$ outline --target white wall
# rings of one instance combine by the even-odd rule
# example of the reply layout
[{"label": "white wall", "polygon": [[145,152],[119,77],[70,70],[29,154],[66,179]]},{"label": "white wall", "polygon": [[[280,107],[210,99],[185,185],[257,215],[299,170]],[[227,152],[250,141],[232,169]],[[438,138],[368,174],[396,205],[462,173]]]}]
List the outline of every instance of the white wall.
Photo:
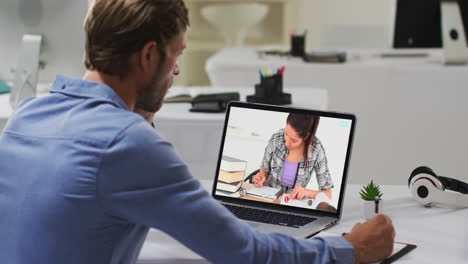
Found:
[{"label": "white wall", "polygon": [[16,67],[16,63],[23,34],[38,34],[43,35],[40,60],[44,62],[45,67],[39,71],[39,82],[52,82],[58,72],[59,73],[76,77],[81,77],[86,69],[83,64],[84,44],[84,20],[88,5],[88,0],[0,0],[0,49],[0,80],[5,80],[9,81],[13,79],[11,69]]},{"label": "white wall", "polygon": [[[366,32],[366,27],[386,28],[390,31],[392,30],[394,10],[395,0],[329,0],[325,1],[321,0],[298,0],[298,5],[297,28],[299,33],[306,29],[308,30],[306,46],[308,50],[319,48],[320,38],[320,28],[324,25],[339,25],[349,29],[356,33],[353,37],[349,35],[349,42],[358,41]],[[358,26],[364,26],[360,32]],[[356,27],[348,27],[353,24]],[[361,37],[356,35],[361,33]]]}]

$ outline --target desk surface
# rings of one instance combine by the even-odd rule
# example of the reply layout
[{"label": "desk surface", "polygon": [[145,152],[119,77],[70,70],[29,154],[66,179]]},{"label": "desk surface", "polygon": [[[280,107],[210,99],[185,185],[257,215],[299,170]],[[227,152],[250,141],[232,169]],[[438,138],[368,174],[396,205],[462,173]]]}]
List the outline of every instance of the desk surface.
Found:
[{"label": "desk surface", "polygon": [[[391,217],[396,230],[396,241],[415,244],[419,247],[399,260],[398,263],[465,263],[468,258],[468,227],[465,222],[468,217],[468,209],[458,209],[439,207],[425,208],[412,199],[406,185],[382,185],[384,208],[384,213]],[[156,230],[152,229],[142,249],[138,263],[207,263],[204,259],[166,235]],[[364,221],[360,212],[360,202],[359,193],[360,185],[347,185],[343,216],[339,223],[327,231],[338,234],[349,231],[355,223]],[[211,181],[202,179],[202,185],[211,192]]]}]

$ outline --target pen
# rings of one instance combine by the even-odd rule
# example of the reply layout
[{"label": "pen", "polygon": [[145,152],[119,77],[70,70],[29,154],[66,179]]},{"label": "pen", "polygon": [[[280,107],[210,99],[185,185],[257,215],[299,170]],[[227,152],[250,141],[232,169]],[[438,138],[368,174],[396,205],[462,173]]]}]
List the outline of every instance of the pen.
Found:
[{"label": "pen", "polygon": [[262,70],[264,74],[264,76],[268,77],[269,75],[267,69],[264,67],[263,66]]},{"label": "pen", "polygon": [[262,71],[263,70],[259,70],[260,76],[263,77],[264,77],[264,75]]},{"label": "pen", "polygon": [[279,74],[282,75],[283,75],[284,69],[285,71],[285,66],[282,66],[280,69]]}]

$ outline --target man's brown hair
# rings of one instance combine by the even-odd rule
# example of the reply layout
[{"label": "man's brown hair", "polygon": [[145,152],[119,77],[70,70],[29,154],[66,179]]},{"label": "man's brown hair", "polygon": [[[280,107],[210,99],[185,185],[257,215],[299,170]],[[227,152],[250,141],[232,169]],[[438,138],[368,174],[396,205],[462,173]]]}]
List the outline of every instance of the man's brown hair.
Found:
[{"label": "man's brown hair", "polygon": [[85,23],[86,42],[84,63],[87,69],[92,70],[96,70],[111,75],[119,75],[122,79],[130,70],[129,59],[132,54],[138,51],[149,41],[156,41],[161,63],[165,60],[165,49],[168,41],[180,33],[185,31],[189,24],[188,11],[186,6],[183,0],[95,0],[93,6],[89,8]]}]

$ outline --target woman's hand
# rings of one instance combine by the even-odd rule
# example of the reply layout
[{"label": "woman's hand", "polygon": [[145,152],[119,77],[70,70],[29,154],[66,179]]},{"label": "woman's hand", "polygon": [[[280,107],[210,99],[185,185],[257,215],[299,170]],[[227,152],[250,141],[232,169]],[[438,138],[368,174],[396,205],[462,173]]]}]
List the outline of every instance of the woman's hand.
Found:
[{"label": "woman's hand", "polygon": [[255,187],[262,187],[264,182],[265,182],[266,178],[261,172],[261,169],[253,178],[253,180]]},{"label": "woman's hand", "polygon": [[295,199],[302,200],[304,198],[309,198],[308,193],[309,195],[308,190],[303,187],[299,185],[295,187],[291,193],[290,198],[291,199]]},{"label": "woman's hand", "polygon": [[295,198],[299,200],[301,200],[304,198],[315,199],[318,193],[323,192],[331,201],[332,197],[332,190],[330,189],[323,191],[316,191],[303,188],[305,187],[300,186],[296,186],[291,193],[290,198],[290,199],[294,199]]}]

